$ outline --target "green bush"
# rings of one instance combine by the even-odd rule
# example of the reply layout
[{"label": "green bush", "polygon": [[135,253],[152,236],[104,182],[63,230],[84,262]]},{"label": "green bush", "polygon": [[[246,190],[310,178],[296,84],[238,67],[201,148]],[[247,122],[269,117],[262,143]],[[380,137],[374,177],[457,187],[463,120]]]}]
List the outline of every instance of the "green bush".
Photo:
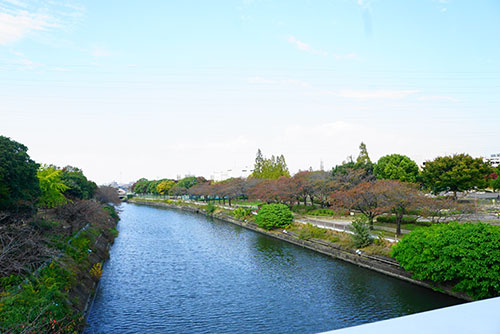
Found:
[{"label": "green bush", "polygon": [[205,207],[205,211],[210,214],[213,214],[215,212],[216,208],[216,207],[213,203],[209,202]]},{"label": "green bush", "polygon": [[[377,217],[377,222],[382,223],[396,223],[396,216],[381,216]],[[417,223],[417,218],[415,217],[403,216],[401,224],[413,224]]]},{"label": "green bush", "polygon": [[373,239],[370,233],[370,228],[368,224],[365,219],[360,218],[353,221],[351,225],[352,225],[353,231],[352,239],[353,243],[356,248],[362,248],[367,246],[373,243]]},{"label": "green bush", "polygon": [[240,207],[232,211],[232,215],[236,218],[238,219],[242,219],[251,215],[252,213],[252,209],[250,208],[244,208]]},{"label": "green bush", "polygon": [[320,228],[311,224],[307,224],[300,230],[299,235],[298,234],[299,239],[306,240],[311,238],[324,239],[327,233],[327,229]]},{"label": "green bush", "polygon": [[463,224],[451,223],[447,225],[434,225],[430,227],[417,229],[404,237],[393,249],[393,256],[402,266],[406,270],[413,273],[414,278],[422,280],[429,280],[433,282],[453,285],[455,291],[463,292],[477,299],[486,298],[500,295],[500,239],[500,227],[479,223],[467,223]]},{"label": "green bush", "polygon": [[256,224],[260,227],[269,230],[277,227],[284,228],[291,224],[293,220],[293,216],[291,211],[286,205],[282,204],[267,204],[262,207],[259,211],[256,217]]},{"label": "green bush", "polygon": [[334,214],[334,212],[332,210],[328,209],[316,209],[309,212],[308,213],[309,215],[318,216],[333,216]]},{"label": "green bush", "polygon": [[310,205],[296,205],[292,206],[292,211],[296,213],[303,214],[307,214],[312,211],[316,209],[317,208],[313,205],[309,206]]},{"label": "green bush", "polygon": [[113,206],[106,206],[102,208],[116,221],[120,220],[119,216],[116,210]]}]

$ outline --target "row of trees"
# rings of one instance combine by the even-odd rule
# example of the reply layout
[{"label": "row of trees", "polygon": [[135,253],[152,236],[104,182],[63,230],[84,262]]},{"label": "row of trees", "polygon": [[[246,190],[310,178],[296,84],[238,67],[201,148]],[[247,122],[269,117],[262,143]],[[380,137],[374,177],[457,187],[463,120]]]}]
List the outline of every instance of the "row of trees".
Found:
[{"label": "row of trees", "polygon": [[71,201],[92,199],[99,192],[107,193],[105,197],[111,201],[116,201],[117,196],[110,196],[111,192],[103,188],[101,192],[95,183],[87,178],[80,169],[72,166],[61,168],[51,165],[45,165],[41,166],[30,158],[27,152],[27,147],[4,136],[0,136],[0,211],[4,217],[14,214],[33,214],[37,207],[46,208],[53,208]]}]

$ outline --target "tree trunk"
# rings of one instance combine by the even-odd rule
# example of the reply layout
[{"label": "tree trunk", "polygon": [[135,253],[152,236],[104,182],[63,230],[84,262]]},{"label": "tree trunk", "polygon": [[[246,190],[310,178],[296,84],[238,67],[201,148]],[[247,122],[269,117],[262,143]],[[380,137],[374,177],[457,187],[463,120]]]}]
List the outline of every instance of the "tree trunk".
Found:
[{"label": "tree trunk", "polygon": [[228,198],[228,203],[231,208],[231,198]]},{"label": "tree trunk", "polygon": [[370,216],[368,218],[369,220],[369,224],[370,230],[374,230],[374,217]]},{"label": "tree trunk", "polygon": [[396,233],[399,237],[401,234],[401,226],[402,216],[401,216],[398,214],[396,214],[396,220],[397,226]]}]

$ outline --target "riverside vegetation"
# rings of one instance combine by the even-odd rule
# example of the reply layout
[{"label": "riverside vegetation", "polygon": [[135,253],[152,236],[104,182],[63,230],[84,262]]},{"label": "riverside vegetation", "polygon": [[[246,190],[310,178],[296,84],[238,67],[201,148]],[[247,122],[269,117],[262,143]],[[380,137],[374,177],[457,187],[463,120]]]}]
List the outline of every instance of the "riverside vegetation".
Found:
[{"label": "riverside vegetation", "polygon": [[96,281],[100,279],[102,261],[107,257],[107,247],[117,235],[116,224],[119,218],[115,206],[119,201],[116,191],[107,187],[97,187],[95,183],[87,179],[81,170],[69,166],[61,169],[54,166],[41,166],[30,159],[25,146],[0,135],[0,323],[0,333],[78,333],[84,324],[83,312]]},{"label": "riverside vegetation", "polygon": [[[284,156],[267,159],[258,151],[253,173],[247,178],[234,178],[216,182],[192,176],[179,180],[152,180],[140,179],[132,188],[135,193],[187,199],[232,207],[235,203],[238,209],[227,212],[241,220],[254,221],[265,229],[284,228],[304,239],[313,238],[326,240],[350,248],[361,248],[365,253],[391,257],[399,261],[402,267],[417,278],[432,284],[443,284],[476,299],[500,295],[500,277],[497,277],[500,254],[494,250],[499,241],[498,226],[481,223],[469,223],[476,228],[461,236],[455,229],[456,221],[460,222],[459,226],[470,226],[462,223],[481,210],[500,213],[500,207],[485,202],[480,205],[458,197],[459,193],[490,187],[493,191],[497,190],[500,168],[494,168],[479,158],[473,158],[466,154],[457,154],[428,161],[421,170],[409,157],[397,154],[385,155],[376,163],[371,162],[365,145],[361,143],[357,159],[350,158],[330,171],[301,171],[290,177]],[[275,225],[269,223],[270,209],[263,210],[269,205],[279,206],[304,217],[335,217],[339,219],[353,218],[357,221],[352,226],[354,237],[308,224],[290,223],[287,217]],[[428,272],[434,263],[428,252],[440,253],[440,242],[447,244],[456,260],[439,263],[447,275]],[[389,227],[403,239],[392,251],[392,245],[383,237],[390,236]],[[477,258],[481,253],[478,249],[474,250],[474,235],[484,244],[480,249],[491,257],[485,262]],[[437,242],[424,244],[432,251],[415,250],[422,234]],[[474,271],[475,276],[460,267],[461,261],[476,266],[480,265],[482,269]],[[241,210],[260,207],[259,214],[254,218]],[[210,213],[226,209],[210,207]],[[284,216],[283,212],[275,211],[274,216]],[[454,238],[445,238],[448,233],[453,234]],[[191,203],[178,202],[182,205],[196,205]],[[424,270],[423,263],[427,263],[429,267]]]}]

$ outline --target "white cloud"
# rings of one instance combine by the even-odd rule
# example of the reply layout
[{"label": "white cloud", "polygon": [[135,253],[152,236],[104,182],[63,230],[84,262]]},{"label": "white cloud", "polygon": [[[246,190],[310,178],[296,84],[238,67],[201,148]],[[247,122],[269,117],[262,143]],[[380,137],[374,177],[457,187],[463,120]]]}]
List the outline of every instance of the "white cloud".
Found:
[{"label": "white cloud", "polygon": [[15,0],[5,0],[0,5],[0,45],[6,45],[14,43],[24,38],[37,32],[48,31],[55,29],[66,29],[81,18],[84,11],[83,7],[65,2],[52,1],[46,2],[26,2]]},{"label": "white cloud", "polygon": [[312,54],[324,56],[328,56],[328,52],[320,50],[315,49],[313,48],[308,44],[295,38],[294,36],[289,36],[288,38],[288,42],[296,46],[299,50],[307,52]]},{"label": "white cloud", "polygon": [[12,43],[21,39],[31,32],[45,30],[50,27],[54,27],[55,25],[49,22],[49,17],[46,15],[31,13],[24,11],[19,11],[16,15],[5,13],[0,13],[0,45],[6,45]]},{"label": "white cloud", "polygon": [[346,98],[361,99],[402,99],[419,92],[418,90],[342,90],[330,92],[330,94],[340,97]]}]

